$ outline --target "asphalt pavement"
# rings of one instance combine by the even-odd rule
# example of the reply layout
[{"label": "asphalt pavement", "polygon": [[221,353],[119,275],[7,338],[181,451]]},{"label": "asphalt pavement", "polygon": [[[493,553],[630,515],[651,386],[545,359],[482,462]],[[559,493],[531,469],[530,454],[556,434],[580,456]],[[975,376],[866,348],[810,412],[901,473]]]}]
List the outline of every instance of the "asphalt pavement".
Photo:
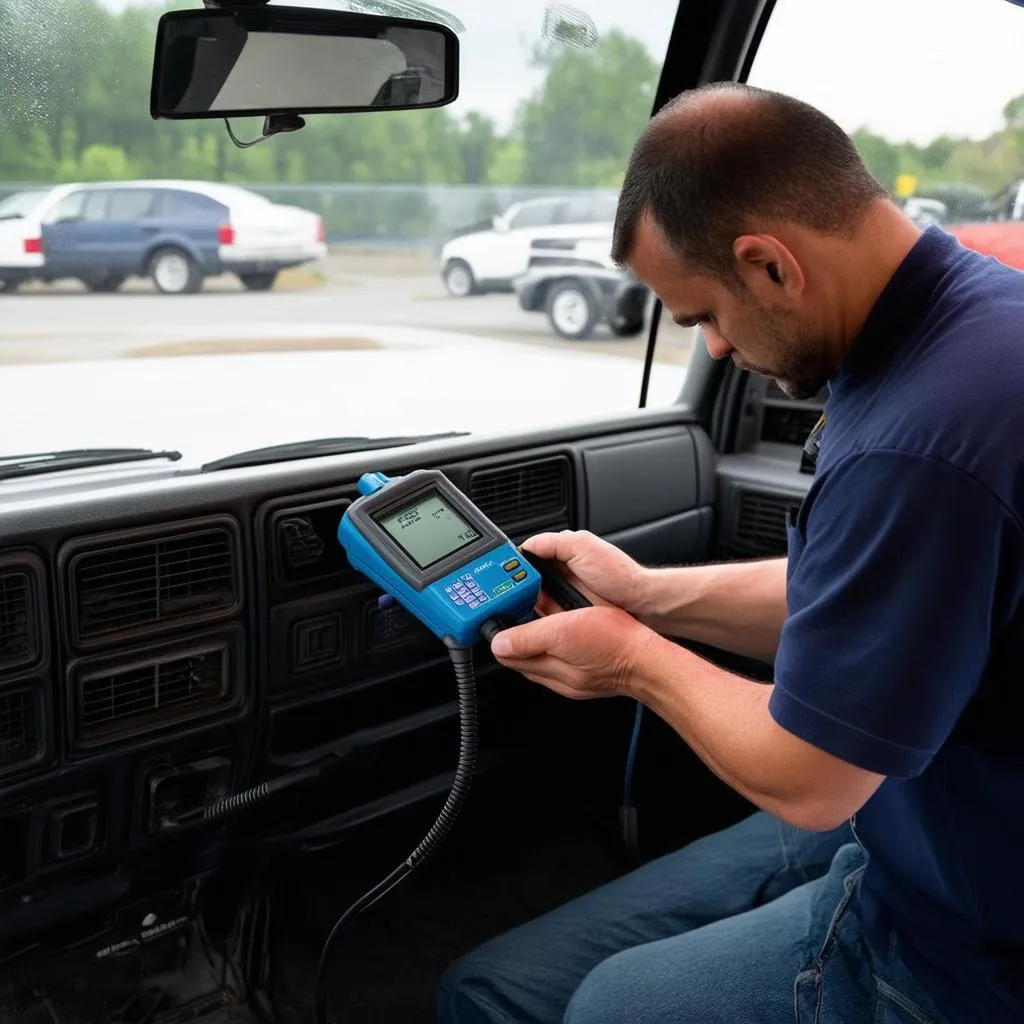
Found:
[{"label": "asphalt pavement", "polygon": [[[28,287],[13,295],[0,295],[0,364],[50,362],[221,352],[376,347],[383,341],[371,328],[421,328],[550,347],[594,350],[631,359],[641,359],[647,338],[616,339],[605,329],[587,342],[569,342],[555,335],[543,314],[521,311],[514,295],[497,294],[457,299],[447,295],[430,255],[417,253],[335,252],[320,265],[283,272],[272,292],[248,293],[233,276],[209,280],[197,296],[161,296],[147,280],[132,280],[114,295],[89,294],[75,281]],[[658,361],[685,365],[693,337],[669,325],[659,342]]]}]

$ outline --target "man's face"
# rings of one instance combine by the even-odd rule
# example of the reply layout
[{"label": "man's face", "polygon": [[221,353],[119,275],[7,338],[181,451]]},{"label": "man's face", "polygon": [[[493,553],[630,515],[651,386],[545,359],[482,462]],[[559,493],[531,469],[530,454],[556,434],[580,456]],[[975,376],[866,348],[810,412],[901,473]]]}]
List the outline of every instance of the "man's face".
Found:
[{"label": "man's face", "polygon": [[793,295],[792,290],[774,281],[767,264],[742,266],[737,280],[728,282],[702,275],[683,264],[646,217],[638,227],[629,262],[631,272],[657,295],[678,325],[701,327],[710,355],[717,360],[730,355],[737,367],[773,378],[784,391],[794,398],[812,398],[825,384],[831,372],[828,356],[806,303]]}]

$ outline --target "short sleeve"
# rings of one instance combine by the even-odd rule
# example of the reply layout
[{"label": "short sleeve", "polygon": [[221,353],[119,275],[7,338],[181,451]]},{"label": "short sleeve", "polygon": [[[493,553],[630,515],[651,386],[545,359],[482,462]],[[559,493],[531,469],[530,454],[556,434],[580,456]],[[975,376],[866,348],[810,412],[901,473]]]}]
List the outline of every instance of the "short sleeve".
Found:
[{"label": "short sleeve", "polygon": [[1000,608],[1000,579],[1023,577],[1019,526],[1004,505],[975,479],[941,461],[896,451],[875,451],[848,456],[816,481],[799,521],[801,534],[791,548],[787,592],[789,614],[780,639],[770,711],[779,725],[810,743],[861,768],[889,776],[910,778],[922,772],[950,733],[983,676],[994,636],[1007,610]]}]

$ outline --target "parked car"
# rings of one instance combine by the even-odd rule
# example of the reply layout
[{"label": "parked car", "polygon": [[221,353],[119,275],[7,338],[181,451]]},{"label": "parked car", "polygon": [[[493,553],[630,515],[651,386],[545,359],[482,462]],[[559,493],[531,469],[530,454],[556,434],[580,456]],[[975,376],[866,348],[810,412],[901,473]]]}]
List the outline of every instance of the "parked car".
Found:
[{"label": "parked car", "polygon": [[199,292],[207,276],[235,273],[247,290],[260,291],[272,288],[280,270],[322,259],[327,251],[323,221],[315,212],[278,204],[238,186],[189,181],[134,181],[114,183],[70,184],[18,193],[0,202],[0,291],[12,291],[26,281],[77,278],[94,292],[115,292],[129,276],[150,276],[159,291],[170,294]]},{"label": "parked car", "polygon": [[531,244],[538,239],[558,237],[599,238],[610,235],[617,202],[616,195],[589,195],[580,197],[535,199],[515,203],[490,222],[459,230],[445,242],[440,255],[442,277],[450,294],[461,297],[488,292],[512,290],[512,281],[531,267]]},{"label": "parked car", "polygon": [[545,313],[553,330],[562,337],[572,340],[583,340],[592,337],[599,325],[606,323],[616,337],[633,337],[644,329],[650,296],[649,290],[630,273],[614,266],[609,257],[610,237],[599,240],[565,240],[560,246],[557,239],[540,240],[533,251],[544,254],[535,265],[513,283],[519,303],[524,311]]}]

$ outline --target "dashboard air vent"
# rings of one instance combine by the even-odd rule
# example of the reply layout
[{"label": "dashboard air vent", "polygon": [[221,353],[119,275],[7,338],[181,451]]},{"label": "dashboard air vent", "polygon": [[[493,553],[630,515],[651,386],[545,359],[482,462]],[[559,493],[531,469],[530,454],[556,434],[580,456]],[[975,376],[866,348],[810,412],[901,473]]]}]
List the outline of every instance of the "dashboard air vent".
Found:
[{"label": "dashboard air vent", "polygon": [[789,511],[801,507],[801,499],[787,496],[752,493],[747,492],[741,499],[737,529],[737,537],[744,546],[757,553],[772,554],[786,554],[788,544],[786,527]]},{"label": "dashboard air vent", "polygon": [[821,414],[819,409],[797,406],[765,405],[761,431],[761,441],[798,446],[802,446],[815,426]]},{"label": "dashboard air vent", "polygon": [[235,613],[240,603],[236,535],[228,526],[215,526],[82,552],[72,559],[69,572],[75,641],[81,646],[91,646],[178,625],[200,623]]},{"label": "dashboard air vent", "polygon": [[80,747],[87,748],[214,714],[230,708],[235,701],[228,644],[215,642],[143,662],[82,671],[77,680],[76,738]]},{"label": "dashboard air vent", "polygon": [[337,538],[338,526],[352,499],[346,497],[278,509],[270,517],[270,544],[274,559],[274,578],[281,586],[309,588],[309,584],[317,584],[312,590],[346,585],[351,581],[362,581],[362,577],[352,569]]},{"label": "dashboard air vent", "polygon": [[542,523],[547,526],[564,523],[568,526],[571,491],[571,464],[567,458],[559,456],[513,466],[482,470],[472,473],[469,480],[469,496],[491,520],[507,532],[535,523]]},{"label": "dashboard air vent", "polygon": [[0,694],[0,774],[5,774],[33,764],[41,755],[41,735],[38,694],[34,689],[20,689]]},{"label": "dashboard air vent", "polygon": [[36,574],[27,566],[16,563],[0,564],[0,673],[13,671],[35,663],[40,658],[41,644],[39,593]]}]

